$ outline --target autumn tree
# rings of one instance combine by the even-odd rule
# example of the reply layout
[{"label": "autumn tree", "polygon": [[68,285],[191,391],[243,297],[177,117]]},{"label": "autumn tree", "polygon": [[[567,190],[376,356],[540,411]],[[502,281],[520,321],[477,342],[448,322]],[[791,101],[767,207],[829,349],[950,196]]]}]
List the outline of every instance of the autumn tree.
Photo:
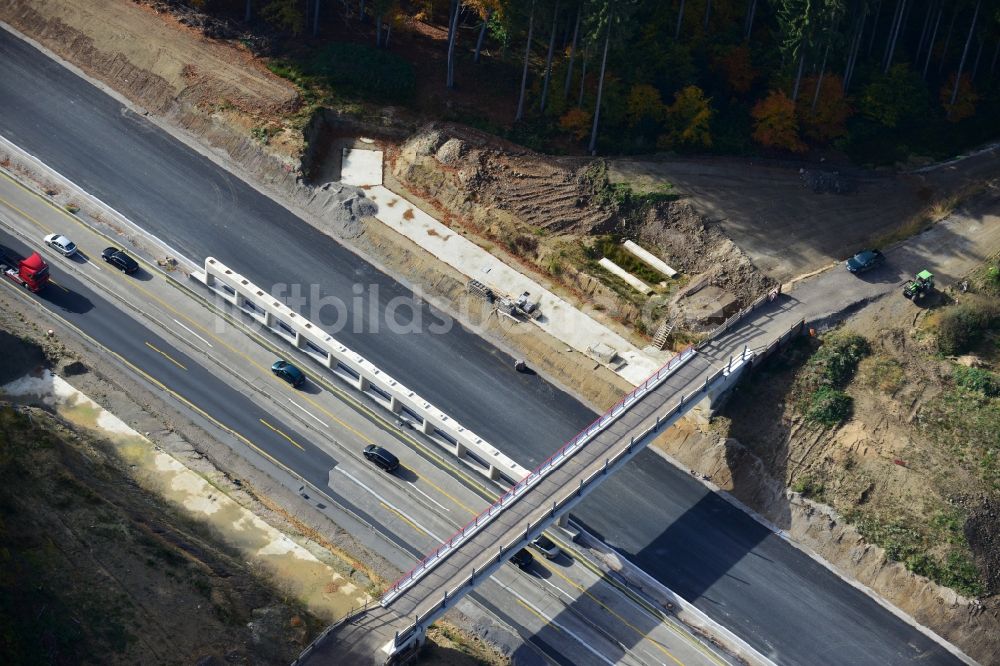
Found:
[{"label": "autumn tree", "polygon": [[897,64],[890,67],[888,73],[878,76],[864,89],[860,99],[860,110],[864,116],[888,128],[893,128],[919,118],[927,109],[927,91],[919,75],[913,72],[904,64]]},{"label": "autumn tree", "polygon": [[630,89],[627,100],[627,108],[626,115],[629,126],[634,128],[645,121],[651,121],[658,124],[662,119],[665,111],[659,90],[648,84],[635,84]]},{"label": "autumn tree", "polygon": [[780,148],[794,152],[803,152],[806,148],[799,136],[798,123],[795,112],[795,103],[781,90],[772,90],[767,97],[756,104],[751,111],[751,115],[754,121],[753,138],[756,142],[766,147]]},{"label": "autumn tree", "polygon": [[674,103],[667,108],[667,124],[669,132],[658,139],[658,147],[663,148],[690,149],[706,148],[712,145],[710,126],[714,112],[711,106],[711,99],[706,97],[700,88],[692,85],[684,88],[675,95]]},{"label": "autumn tree", "polygon": [[280,30],[286,30],[295,36],[301,34],[305,27],[305,17],[298,2],[294,0],[271,0],[262,7],[260,13],[264,20]]},{"label": "autumn tree", "polygon": [[750,49],[746,44],[740,44],[732,47],[722,55],[715,58],[713,62],[716,70],[720,72],[733,92],[741,94],[748,92],[757,76],[757,72],[752,68]]},{"label": "autumn tree", "polygon": [[804,136],[821,143],[828,143],[834,139],[845,136],[847,132],[846,122],[852,113],[852,109],[844,95],[841,76],[828,73],[822,81],[822,86],[817,90],[820,80],[819,76],[806,77],[803,81],[803,92],[797,104],[797,111]]},{"label": "autumn tree", "polygon": [[592,118],[591,113],[579,108],[572,108],[559,118],[559,125],[561,129],[572,134],[577,141],[581,141],[586,137],[590,130]]},{"label": "autumn tree", "polygon": [[[956,75],[954,72],[940,90],[940,100],[946,112],[949,121],[956,122],[975,115],[976,107],[979,97],[973,88],[971,77],[967,74],[961,74],[956,87]],[[957,94],[954,93],[957,88]]]}]

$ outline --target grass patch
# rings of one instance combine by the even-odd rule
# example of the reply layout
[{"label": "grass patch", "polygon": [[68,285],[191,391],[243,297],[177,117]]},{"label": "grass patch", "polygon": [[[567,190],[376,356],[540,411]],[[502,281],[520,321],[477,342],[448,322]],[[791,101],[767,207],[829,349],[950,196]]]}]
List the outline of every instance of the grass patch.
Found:
[{"label": "grass patch", "polygon": [[969,556],[967,543],[962,532],[963,522],[959,517],[939,514],[929,521],[925,530],[918,530],[900,518],[888,520],[875,516],[854,516],[850,518],[865,539],[884,548],[888,557],[895,561],[903,563],[906,568],[937,583],[951,588],[966,596],[977,597],[986,592],[977,569]]},{"label": "grass patch", "polygon": [[851,416],[853,409],[853,399],[841,390],[853,379],[861,360],[871,353],[870,345],[864,337],[854,334],[840,334],[826,337],[819,348],[807,361],[797,377],[795,390],[797,407],[810,421],[829,427],[838,425]]},{"label": "grass patch", "polygon": [[842,391],[828,386],[822,386],[811,394],[808,408],[806,412],[806,418],[811,421],[829,427],[838,425],[849,418],[853,411],[853,399]]},{"label": "grass patch", "polygon": [[[954,388],[944,391],[926,404],[921,411],[919,422],[920,429],[935,445],[948,451],[959,466],[974,474],[978,474],[984,483],[995,491],[1000,491],[1000,443],[997,439],[997,434],[1000,430],[1000,397],[990,397],[979,391],[960,385],[957,379]],[[974,386],[975,380],[970,380]]]},{"label": "grass patch", "polygon": [[865,385],[889,394],[893,394],[905,385],[906,379],[904,368],[900,362],[889,356],[879,355],[863,359],[859,364],[857,373],[859,380]]},{"label": "grass patch", "polygon": [[817,499],[821,498],[825,489],[824,484],[807,474],[796,480],[791,487],[793,491],[801,494],[806,497]]},{"label": "grass patch", "polygon": [[597,238],[594,244],[585,248],[585,257],[595,266],[602,257],[606,257],[622,268],[651,286],[655,286],[668,279],[666,277],[623,248],[620,239],[610,236],[602,236]]},{"label": "grass patch", "polygon": [[994,398],[1000,396],[1000,375],[990,371],[978,368],[959,366],[955,366],[951,372],[956,385],[964,389],[982,394],[984,396]]},{"label": "grass patch", "polygon": [[610,181],[607,163],[603,160],[597,160],[585,171],[585,176],[592,186],[594,198],[598,204],[615,210],[625,217],[638,216],[649,207],[661,203],[679,200],[680,196],[673,192],[673,186],[669,184],[664,184],[648,192],[636,193],[628,183],[614,183]]},{"label": "grass patch", "polygon": [[976,292],[995,297],[1000,295],[1000,253],[989,259],[985,265],[975,271],[971,277],[971,281]]},{"label": "grass patch", "polygon": [[959,355],[969,352],[991,330],[1000,327],[1000,303],[995,299],[979,295],[969,295],[959,304],[946,307],[940,314],[937,324],[937,348],[943,355]]}]

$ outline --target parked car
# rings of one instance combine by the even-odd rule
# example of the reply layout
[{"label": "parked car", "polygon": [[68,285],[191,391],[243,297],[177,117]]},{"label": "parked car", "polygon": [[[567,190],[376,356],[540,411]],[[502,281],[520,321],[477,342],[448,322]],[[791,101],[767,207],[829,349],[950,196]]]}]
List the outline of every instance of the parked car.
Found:
[{"label": "parked car", "polygon": [[554,559],[558,557],[561,552],[558,546],[543,534],[532,541],[531,545],[538,550],[548,559]]},{"label": "parked car", "polygon": [[122,250],[114,247],[108,247],[102,253],[103,260],[128,275],[137,271],[139,267],[138,263],[131,257]]},{"label": "parked car", "polygon": [[391,472],[399,467],[399,461],[397,457],[384,448],[376,445],[367,445],[363,452],[364,457],[380,468],[387,472]]},{"label": "parked car", "polygon": [[278,359],[272,364],[271,369],[272,373],[281,379],[287,382],[295,388],[300,388],[305,382],[306,378],[304,373],[294,365],[289,362],[282,359]]},{"label": "parked car", "polygon": [[848,271],[854,273],[864,272],[873,268],[884,262],[885,258],[883,254],[877,249],[869,249],[858,253],[846,261],[846,266]]},{"label": "parked car", "polygon": [[52,234],[44,236],[43,240],[46,244],[67,257],[74,255],[77,251],[77,247],[73,241],[62,235],[58,234]]},{"label": "parked car", "polygon": [[531,553],[526,548],[522,548],[510,558],[510,562],[514,564],[523,570],[528,570],[534,559]]}]

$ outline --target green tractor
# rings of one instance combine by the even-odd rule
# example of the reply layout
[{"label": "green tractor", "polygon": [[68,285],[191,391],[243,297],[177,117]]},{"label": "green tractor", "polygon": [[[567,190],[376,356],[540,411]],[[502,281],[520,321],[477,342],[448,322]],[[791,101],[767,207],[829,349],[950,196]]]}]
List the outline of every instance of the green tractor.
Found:
[{"label": "green tractor", "polygon": [[907,298],[913,300],[919,300],[934,287],[934,275],[925,269],[916,275],[915,279],[909,281],[904,285],[903,295]]}]

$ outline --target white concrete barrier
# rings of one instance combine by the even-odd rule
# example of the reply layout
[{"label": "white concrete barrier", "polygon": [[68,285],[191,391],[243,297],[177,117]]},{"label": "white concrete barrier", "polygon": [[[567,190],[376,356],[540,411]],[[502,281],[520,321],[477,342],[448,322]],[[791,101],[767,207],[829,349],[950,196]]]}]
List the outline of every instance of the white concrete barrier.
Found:
[{"label": "white concrete barrier", "polygon": [[649,294],[653,289],[641,280],[613,262],[605,257],[599,260],[599,265],[614,275],[620,278],[642,294]]},{"label": "white concrete barrier", "polygon": [[397,381],[363,357],[344,345],[261,288],[212,257],[205,259],[205,272],[195,271],[192,276],[226,301],[301,351],[355,389],[362,392],[394,413],[414,423],[415,427],[478,473],[511,486],[526,476],[529,472],[474,433]]},{"label": "white concrete barrier", "polygon": [[630,240],[626,240],[623,244],[624,248],[635,256],[666,276],[672,279],[678,272],[673,269],[663,261],[637,244]]}]

